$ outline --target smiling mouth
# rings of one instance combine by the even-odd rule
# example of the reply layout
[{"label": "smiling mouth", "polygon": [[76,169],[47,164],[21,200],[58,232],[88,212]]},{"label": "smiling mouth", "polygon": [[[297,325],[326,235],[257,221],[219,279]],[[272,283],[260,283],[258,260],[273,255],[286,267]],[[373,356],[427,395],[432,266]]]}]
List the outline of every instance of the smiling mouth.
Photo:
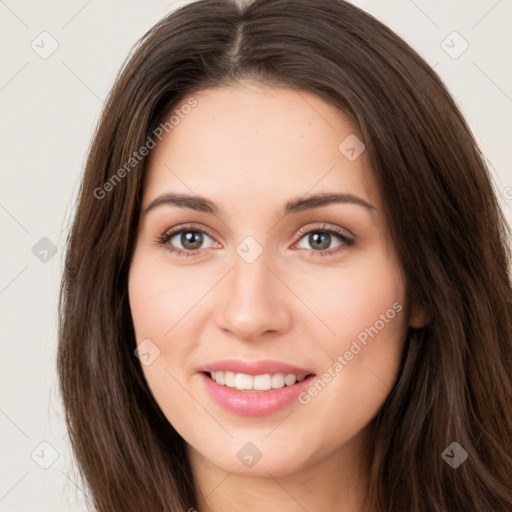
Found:
[{"label": "smiling mouth", "polygon": [[212,371],[203,373],[217,384],[223,386],[241,391],[268,391],[274,389],[280,389],[286,387],[291,387],[313,376],[313,374],[273,373],[269,373],[257,375],[250,375],[242,373],[238,373],[229,371]]}]

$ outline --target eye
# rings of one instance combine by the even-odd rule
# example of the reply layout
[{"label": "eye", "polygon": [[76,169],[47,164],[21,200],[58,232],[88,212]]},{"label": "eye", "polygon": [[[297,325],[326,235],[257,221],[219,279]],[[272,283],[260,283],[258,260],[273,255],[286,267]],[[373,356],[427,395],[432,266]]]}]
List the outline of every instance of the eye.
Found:
[{"label": "eye", "polygon": [[[178,229],[171,230],[166,232],[156,240],[159,245],[165,245],[168,250],[180,256],[194,256],[198,254],[201,249],[213,247],[216,243],[208,234],[205,230],[196,226],[183,226]],[[206,239],[209,239],[212,243],[206,247],[202,247]]]},{"label": "eye", "polygon": [[[303,228],[298,234],[301,239],[296,245],[300,248],[308,250],[311,254],[325,256],[336,254],[345,249],[354,245],[355,241],[349,235],[339,228],[335,227],[330,228],[323,224],[316,226]],[[331,246],[332,242],[337,242],[333,250]],[[304,244],[309,245],[313,249],[308,249]]]},{"label": "eye", "polygon": [[[324,256],[334,255],[343,250],[354,245],[355,241],[345,232],[341,228],[335,227],[329,227],[325,224],[314,226],[309,226],[300,230],[297,236],[301,238],[295,245],[302,249],[306,249],[310,254]],[[219,245],[204,229],[194,225],[188,225],[167,231],[158,237],[156,241],[158,245],[165,246],[169,252],[174,253],[179,256],[192,257],[198,255],[202,249],[208,249]],[[204,247],[205,240],[210,240],[210,244]],[[333,249],[331,245],[334,241],[338,244]],[[308,243],[312,249],[303,246]]]}]

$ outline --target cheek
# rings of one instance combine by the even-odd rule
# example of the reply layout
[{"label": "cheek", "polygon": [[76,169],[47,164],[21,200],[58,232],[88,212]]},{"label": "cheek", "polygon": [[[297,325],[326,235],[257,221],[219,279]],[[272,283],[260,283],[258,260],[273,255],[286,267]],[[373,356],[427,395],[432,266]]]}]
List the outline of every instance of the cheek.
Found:
[{"label": "cheek", "polygon": [[[141,338],[154,336],[160,343],[171,337],[170,333],[187,314],[203,293],[201,283],[201,276],[199,272],[192,273],[178,268],[171,272],[161,257],[156,259],[153,255],[145,256],[141,251],[141,255],[136,253],[131,265],[128,285],[130,306],[136,334],[138,342]],[[206,292],[208,279],[204,287]]]},{"label": "cheek", "polygon": [[128,287],[130,306],[137,344],[144,342],[144,350],[150,353],[149,363],[141,358],[142,369],[150,389],[155,399],[172,424],[179,427],[181,418],[187,418],[200,413],[195,403],[185,390],[187,369],[189,362],[189,354],[193,350],[195,337],[184,332],[183,328],[194,324],[192,307],[203,293],[195,280],[191,283],[189,274],[179,271],[169,272],[169,267],[150,254],[146,254],[144,250],[135,253],[130,269]]},{"label": "cheek", "polygon": [[141,248],[135,252],[130,269],[128,283],[129,301],[137,345],[148,338],[155,345],[158,356],[151,365],[143,365],[143,370],[150,386],[157,396],[160,389],[165,395],[169,395],[169,385],[179,395],[179,385],[171,379],[171,375],[182,383],[193,373],[194,363],[191,356],[199,343],[201,326],[205,318],[204,306],[205,302],[201,300],[215,284],[218,277],[212,274],[212,269],[195,267],[174,267],[159,253]]},{"label": "cheek", "polygon": [[[375,416],[389,394],[396,380],[407,330],[404,281],[398,265],[390,258],[375,253],[375,257],[360,262],[346,271],[342,270],[330,279],[319,280],[323,285],[324,293],[309,294],[311,306],[334,333],[317,337],[317,347],[323,355],[324,367],[316,382],[300,398],[308,417],[315,417],[315,423],[334,443],[343,441],[356,433]],[[305,281],[303,285],[313,291],[312,282]]]},{"label": "cheek", "polygon": [[[405,286],[400,268],[392,256],[375,249],[375,251],[368,251],[366,255],[334,271],[330,269],[326,272],[318,272],[295,279],[294,288],[299,296],[307,298],[307,305],[323,322],[324,326],[318,323],[320,340],[325,340],[325,351],[331,353],[333,348],[341,350],[350,348],[345,345],[359,335],[364,338],[365,329],[370,328],[377,322],[379,331],[383,330],[381,315],[385,316],[386,331],[392,338],[391,329],[401,333],[405,319]],[[397,320],[390,323],[386,320]]]}]

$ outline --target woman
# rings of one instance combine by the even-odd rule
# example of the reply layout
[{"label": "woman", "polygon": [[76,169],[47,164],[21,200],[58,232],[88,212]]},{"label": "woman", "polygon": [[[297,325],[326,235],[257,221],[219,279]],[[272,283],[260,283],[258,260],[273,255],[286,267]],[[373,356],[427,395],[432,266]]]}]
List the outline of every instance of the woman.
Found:
[{"label": "woman", "polygon": [[144,37],[115,82],[91,148],[69,243],[62,288],[59,372],[72,445],[98,511],[338,510],[343,511],[508,511],[512,509],[512,381],[512,343],[509,232],[491,185],[489,174],[468,127],[439,78],[403,40],[369,15],[342,0],[255,0],[241,5],[229,0],[190,3],[165,18]]}]

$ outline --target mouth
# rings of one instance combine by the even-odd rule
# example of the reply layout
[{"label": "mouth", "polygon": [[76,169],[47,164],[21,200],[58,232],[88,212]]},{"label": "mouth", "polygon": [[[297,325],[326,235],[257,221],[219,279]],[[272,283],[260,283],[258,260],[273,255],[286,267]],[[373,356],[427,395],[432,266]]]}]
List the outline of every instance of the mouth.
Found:
[{"label": "mouth", "polygon": [[307,374],[303,373],[299,374],[289,373],[268,373],[256,375],[252,375],[227,371],[217,370],[219,371],[204,372],[204,375],[219,385],[238,390],[239,391],[250,391],[263,392],[271,390],[275,390],[293,386],[305,380],[305,379],[314,376],[311,373]]},{"label": "mouth", "polygon": [[[303,369],[296,368],[297,373],[293,373],[292,367],[286,367],[291,373],[277,372],[260,373],[256,371],[249,373],[243,373],[229,370],[213,369],[209,368],[199,372],[206,393],[214,403],[230,413],[243,416],[259,416],[270,415],[286,408],[292,407],[294,401],[298,401],[298,397],[312,384],[315,374],[307,372]],[[278,368],[283,369],[282,365]]]}]

